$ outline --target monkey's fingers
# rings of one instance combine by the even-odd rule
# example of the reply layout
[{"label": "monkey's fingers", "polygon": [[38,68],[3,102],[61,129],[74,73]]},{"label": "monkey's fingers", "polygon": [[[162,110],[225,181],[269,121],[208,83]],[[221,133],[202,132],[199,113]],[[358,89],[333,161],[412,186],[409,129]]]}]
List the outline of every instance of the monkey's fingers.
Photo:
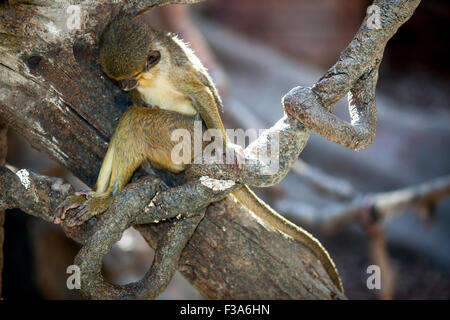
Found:
[{"label": "monkey's fingers", "polygon": [[238,144],[236,149],[235,147],[235,164],[237,164],[239,170],[242,169],[245,162],[245,156],[244,149],[240,146]]},{"label": "monkey's fingers", "polygon": [[[233,162],[232,160],[228,168],[232,169],[234,174],[240,173],[238,172],[243,169],[243,166],[245,162],[245,155],[244,150],[241,146],[234,144],[228,144],[227,147],[228,148],[232,150],[232,152]],[[229,163],[228,161],[227,159],[227,163]]]},{"label": "monkey's fingers", "polygon": [[235,163],[239,166],[239,169],[242,169],[245,162],[246,156],[243,147],[242,147],[239,145],[233,145],[235,159]]},{"label": "monkey's fingers", "polygon": [[88,201],[84,203],[75,211],[72,211],[68,213],[66,218],[65,223],[68,227],[72,227],[83,224],[85,222],[94,216],[95,215],[91,213],[89,209]]},{"label": "monkey's fingers", "polygon": [[67,226],[71,227],[82,224],[89,220],[93,217],[99,215],[108,209],[114,198],[108,195],[104,196],[99,196],[93,197],[86,201],[76,210],[68,212],[65,222]]},{"label": "monkey's fingers", "polygon": [[227,165],[228,170],[232,171],[233,173],[233,174],[237,175],[240,171],[242,168],[242,166],[239,166],[236,161],[232,162],[234,163],[228,164]]},{"label": "monkey's fingers", "polygon": [[54,223],[57,224],[61,223],[66,217],[68,211],[76,208],[86,201],[86,196],[84,195],[72,195],[74,196],[69,196],[60,204],[56,210],[55,218],[54,219]]},{"label": "monkey's fingers", "polygon": [[66,212],[71,209],[74,209],[80,206],[80,204],[78,203],[73,203],[66,205],[62,205],[57,208],[57,212],[55,216],[54,222],[55,224],[59,224],[64,220],[66,216]]},{"label": "monkey's fingers", "polygon": [[76,197],[77,196],[81,196],[82,195],[86,197],[86,200],[88,200],[92,198],[93,196],[93,191],[91,190],[81,190],[83,191],[79,191],[75,192]]}]

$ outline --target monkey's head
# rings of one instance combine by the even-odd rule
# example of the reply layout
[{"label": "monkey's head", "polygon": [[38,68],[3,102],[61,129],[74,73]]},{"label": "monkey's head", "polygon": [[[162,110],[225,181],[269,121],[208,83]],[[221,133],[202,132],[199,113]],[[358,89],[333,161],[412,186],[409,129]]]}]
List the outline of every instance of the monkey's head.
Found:
[{"label": "monkey's head", "polygon": [[113,21],[107,28],[103,34],[100,43],[100,48],[99,59],[103,70],[108,77],[118,81],[121,88],[126,91],[130,91],[139,85],[139,79],[151,72],[151,69],[157,65],[161,58],[161,54],[156,41],[157,35],[155,31],[143,22],[139,20],[126,17]]}]

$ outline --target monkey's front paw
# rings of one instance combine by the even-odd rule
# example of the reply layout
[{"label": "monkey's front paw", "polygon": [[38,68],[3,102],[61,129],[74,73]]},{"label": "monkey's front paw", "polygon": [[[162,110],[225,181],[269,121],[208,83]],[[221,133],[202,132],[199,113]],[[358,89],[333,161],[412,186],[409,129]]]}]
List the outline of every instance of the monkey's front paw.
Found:
[{"label": "monkey's front paw", "polygon": [[69,227],[73,227],[84,223],[93,217],[99,215],[108,209],[114,198],[107,196],[99,196],[97,197],[92,197],[79,206],[79,208],[75,210],[72,210],[66,214],[66,219],[64,220],[64,224]]},{"label": "monkey's front paw", "polygon": [[74,209],[78,207],[86,201],[86,196],[81,194],[76,194],[73,196],[69,196],[60,204],[56,210],[54,221],[55,224],[59,224],[66,218],[66,214],[68,210]]},{"label": "monkey's front paw", "polygon": [[91,190],[83,190],[81,191],[75,192],[75,196],[85,196],[86,200],[88,200],[93,197],[94,192]]},{"label": "monkey's front paw", "polygon": [[[239,145],[228,143],[227,146],[227,156],[226,163],[232,168],[234,173],[236,174],[242,169],[244,164],[245,164],[245,156],[244,149]],[[231,161],[229,158],[231,154]]]}]

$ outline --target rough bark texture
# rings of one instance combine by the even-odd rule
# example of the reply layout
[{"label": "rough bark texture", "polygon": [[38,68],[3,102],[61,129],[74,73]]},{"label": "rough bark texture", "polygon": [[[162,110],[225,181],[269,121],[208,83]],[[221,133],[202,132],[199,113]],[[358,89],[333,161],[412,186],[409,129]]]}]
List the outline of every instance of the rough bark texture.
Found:
[{"label": "rough bark texture", "polygon": [[[348,46],[341,54],[337,63],[315,84],[310,88],[296,87],[283,97],[283,102],[286,112],[304,124],[309,128],[319,133],[329,140],[351,149],[358,150],[365,148],[372,143],[376,133],[377,119],[375,96],[375,90],[378,77],[378,70],[387,41],[394,35],[400,26],[410,18],[419,4],[421,0],[405,1],[396,1],[376,0],[372,3],[377,9],[369,11],[360,28],[354,38]],[[330,112],[339,100],[348,94],[350,123],[339,118]],[[379,19],[379,27],[375,26],[373,19]]]},{"label": "rough bark texture", "polygon": [[[76,259],[87,270],[84,290],[89,298],[151,298],[158,290],[149,293],[152,283],[151,274],[135,286],[112,287],[102,282],[99,276],[99,259],[128,226],[173,217],[186,212],[198,212],[208,203],[226,198],[210,206],[203,220],[182,254],[180,270],[205,297],[212,298],[330,299],[346,297],[333,284],[320,262],[306,246],[287,237],[257,219],[227,195],[241,183],[260,186],[273,185],[283,178],[306,145],[310,130],[305,124],[334,141],[353,148],[365,147],[373,138],[375,106],[374,95],[378,67],[386,42],[411,15],[420,1],[374,1],[380,7],[383,26],[380,30],[368,30],[364,23],[354,40],[335,66],[312,89],[296,88],[284,98],[284,107],[289,114],[246,149],[246,163],[238,178],[227,166],[201,165],[188,171],[187,176],[194,177],[190,183],[159,193],[148,206],[149,198],[137,196],[126,207],[120,201],[128,199],[126,194],[96,223],[91,221],[78,230],[65,230],[70,235],[87,244]],[[178,2],[193,3],[198,1],[74,1],[88,17],[79,30],[72,31],[67,28],[66,2],[43,1],[13,1],[0,7],[0,115],[36,148],[59,162],[88,184],[93,185],[110,137],[121,114],[129,104],[129,97],[103,75],[97,61],[99,36],[107,24],[118,15],[138,13],[152,5]],[[3,167],[0,174],[8,189],[1,190],[0,208],[18,207],[51,222],[56,205],[69,188],[48,178],[40,177],[23,170],[15,174]],[[272,139],[271,132],[280,138],[280,170],[272,175],[263,173],[268,164],[252,159],[251,155],[264,148],[267,141]],[[153,247],[159,237],[181,227],[189,228],[188,219],[196,219],[194,214],[183,218],[181,222],[169,221],[166,229],[161,224],[138,226],[140,231]],[[347,91],[352,93],[352,119],[362,118],[360,123],[348,125],[329,116],[328,112]],[[202,180],[202,176],[237,181],[224,188],[215,190]],[[151,195],[155,186],[140,180],[140,184],[131,188],[142,188],[141,192]],[[162,236],[161,255],[172,245]],[[185,239],[177,239],[176,253]],[[159,277],[159,283],[164,283],[167,274]]]},{"label": "rough bark texture", "polygon": [[[209,206],[205,217],[198,226],[196,231],[181,254],[179,270],[206,298],[217,299],[342,299],[346,297],[332,283],[320,262],[308,248],[264,224],[231,197],[226,198]],[[150,176],[140,179],[126,187],[112,207],[99,218],[95,218],[80,227],[63,229],[68,236],[85,245],[76,258],[77,263],[94,282],[89,285],[87,294],[88,298],[148,298],[158,294],[161,288],[154,288],[147,285],[152,282],[156,273],[150,271],[144,279],[135,284],[127,286],[115,286],[103,283],[100,278],[98,265],[111,246],[118,240],[124,230],[138,219],[133,213],[147,204],[150,197],[156,193],[159,180]],[[0,203],[0,209],[15,207],[49,222],[53,221],[55,208],[66,196],[73,193],[72,187],[58,178],[45,177],[24,169],[14,172],[5,167],[0,167],[0,192],[3,196]],[[186,218],[187,222],[176,219],[156,224],[139,225],[135,226],[154,248],[157,242],[162,254],[180,254],[171,247],[175,244],[175,249],[184,248],[183,242],[188,239],[176,239],[177,235],[189,234],[180,232],[180,228],[190,228],[192,219],[196,224],[197,214]],[[159,277],[171,280],[167,275],[170,271],[156,255],[152,268],[164,273]],[[158,211],[145,213],[146,219],[156,219]],[[167,234],[175,240],[169,242],[161,241]],[[121,224],[120,228],[116,228],[115,224]]]},{"label": "rough bark texture", "polygon": [[[199,225],[196,231],[183,252],[179,264],[179,270],[187,280],[197,288],[201,288],[201,292],[204,297],[210,299],[343,299],[343,294],[337,290],[331,290],[328,276],[315,256],[301,243],[284,236],[279,232],[259,221],[244,208],[236,203],[232,197],[228,197],[209,206],[205,218]],[[153,225],[136,227],[146,239],[153,243],[158,235],[158,227]],[[212,262],[207,268],[204,264],[204,260]]]}]

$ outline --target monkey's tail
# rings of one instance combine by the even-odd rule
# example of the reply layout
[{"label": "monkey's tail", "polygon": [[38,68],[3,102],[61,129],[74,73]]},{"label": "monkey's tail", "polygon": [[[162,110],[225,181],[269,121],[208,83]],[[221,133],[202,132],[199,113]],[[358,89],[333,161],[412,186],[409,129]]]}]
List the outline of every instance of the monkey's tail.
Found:
[{"label": "monkey's tail", "polygon": [[236,190],[232,193],[239,202],[258,217],[269,224],[276,229],[307,246],[319,260],[338,289],[342,292],[344,291],[340,277],[333,261],[330,257],[328,253],[318,240],[314,238],[311,234],[286,219],[280,215],[273,209],[263,201],[256,196],[245,184],[243,187]]}]

